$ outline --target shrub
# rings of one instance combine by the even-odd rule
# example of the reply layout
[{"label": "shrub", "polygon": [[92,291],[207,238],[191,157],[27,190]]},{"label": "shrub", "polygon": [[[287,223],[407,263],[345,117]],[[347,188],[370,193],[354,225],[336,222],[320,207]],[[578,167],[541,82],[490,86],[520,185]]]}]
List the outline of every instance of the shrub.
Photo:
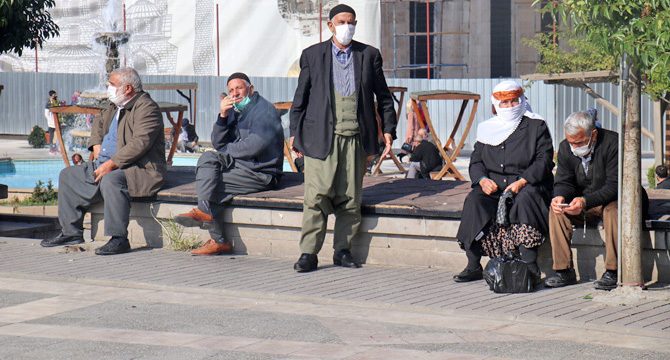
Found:
[{"label": "shrub", "polygon": [[655,165],[652,166],[647,169],[647,178],[649,186],[649,189],[654,189],[656,186],[655,169]]},{"label": "shrub", "polygon": [[35,203],[41,204],[45,204],[50,203],[57,201],[57,193],[53,186],[51,179],[49,179],[46,185],[40,180],[38,180],[31,195],[30,200]]},{"label": "shrub", "polygon": [[34,148],[41,148],[45,146],[46,145],[46,141],[45,132],[42,128],[36,125],[35,125],[32,130],[28,137],[28,143]]}]

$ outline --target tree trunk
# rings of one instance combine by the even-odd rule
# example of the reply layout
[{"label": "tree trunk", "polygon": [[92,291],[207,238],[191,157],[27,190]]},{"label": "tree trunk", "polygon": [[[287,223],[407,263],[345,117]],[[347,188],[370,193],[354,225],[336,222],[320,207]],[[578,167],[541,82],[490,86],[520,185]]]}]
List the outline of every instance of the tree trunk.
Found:
[{"label": "tree trunk", "polygon": [[639,70],[634,66],[630,66],[628,80],[622,83],[624,87],[624,100],[626,104],[624,131],[624,139],[622,175],[623,182],[620,203],[620,209],[622,213],[621,240],[621,271],[622,277],[621,282],[623,286],[644,286],[644,281],[642,275],[642,255],[641,236],[642,232],[641,169],[641,114],[640,109],[641,87]]}]

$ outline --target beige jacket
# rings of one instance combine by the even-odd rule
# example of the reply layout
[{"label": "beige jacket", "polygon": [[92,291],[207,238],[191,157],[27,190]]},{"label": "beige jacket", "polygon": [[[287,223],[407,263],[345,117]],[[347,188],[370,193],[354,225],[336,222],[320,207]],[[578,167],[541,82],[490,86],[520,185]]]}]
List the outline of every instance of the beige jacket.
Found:
[{"label": "beige jacket", "polygon": [[[146,197],[155,195],[163,184],[167,169],[163,119],[158,106],[146,92],[139,92],[133,99],[126,104],[120,116],[117,137],[117,150],[112,159],[119,168],[124,170],[127,179],[129,194],[133,197]],[[102,110],[101,114],[94,122],[88,145],[90,151],[94,145],[100,145],[109,128],[117,109],[115,105],[110,103],[108,107]]]}]

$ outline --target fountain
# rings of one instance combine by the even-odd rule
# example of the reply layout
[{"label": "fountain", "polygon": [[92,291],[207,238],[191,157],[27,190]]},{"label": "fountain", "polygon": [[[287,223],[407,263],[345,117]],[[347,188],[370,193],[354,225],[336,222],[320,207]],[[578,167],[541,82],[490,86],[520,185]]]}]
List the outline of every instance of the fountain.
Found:
[{"label": "fountain", "polygon": [[[50,108],[55,117],[56,133],[59,140],[61,154],[66,166],[71,166],[63,140],[63,136],[57,114],[75,114],[75,116],[85,116],[89,118],[84,121],[73,121],[79,124],[90,124],[92,117],[100,115],[102,109],[108,106],[109,102],[106,91],[106,84],[111,72],[120,67],[120,48],[130,40],[130,33],[123,31],[119,31],[120,16],[121,12],[119,0],[110,0],[102,12],[104,23],[104,31],[94,35],[94,48],[99,48],[100,52],[104,52],[104,63],[101,67],[98,87],[82,92],[77,103],[69,106],[63,106]],[[184,111],[189,108],[181,104],[165,103],[159,103],[160,111],[165,114],[175,130],[172,136],[172,143],[167,160],[170,165],[176,147],[176,143],[181,127]],[[84,143],[90,135],[90,126],[81,126],[77,128],[69,129],[66,137],[70,143],[69,147],[75,142],[75,138],[79,139],[78,143]],[[177,121],[172,117],[171,112],[178,112]],[[191,88],[197,89],[197,84],[191,84]],[[165,87],[154,87],[161,90]],[[145,84],[145,89],[149,88],[148,84]]]}]

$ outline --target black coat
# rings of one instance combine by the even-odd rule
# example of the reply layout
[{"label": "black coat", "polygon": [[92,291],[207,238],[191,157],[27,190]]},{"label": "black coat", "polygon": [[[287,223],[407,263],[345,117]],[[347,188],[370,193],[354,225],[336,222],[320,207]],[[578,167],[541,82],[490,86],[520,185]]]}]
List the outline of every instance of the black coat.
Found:
[{"label": "black coat", "polygon": [[[514,198],[514,202],[508,212],[510,223],[529,225],[546,235],[548,231],[548,205],[551,198],[553,179],[553,147],[551,137],[545,121],[524,117],[518,127],[504,142],[497,146],[486,145],[479,142],[476,143],[470,161],[469,172],[473,188],[466,198],[457,235],[459,241],[467,250],[479,233],[486,230],[488,225],[494,220],[499,197],[508,185],[522,177],[529,182]],[[496,182],[499,191],[489,196],[484,193],[478,183],[484,176]]]},{"label": "black coat", "polygon": [[[333,143],[335,120],[333,94],[334,90],[332,75],[332,42],[330,39],[304,49],[300,59],[301,70],[290,113],[290,134],[295,137],[294,146],[307,156],[324,160],[330,152]],[[357,96],[357,115],[362,145],[368,155],[379,153],[378,132],[374,105],[376,96],[378,112],[382,120],[382,129],[384,133],[391,133],[394,139],[397,122],[392,95],[389,91],[382,69],[382,56],[376,48],[353,40],[352,48]]]},{"label": "black coat", "polygon": [[574,155],[567,140],[563,140],[559,146],[558,157],[558,162],[553,195],[565,197],[566,204],[571,202],[573,198],[583,196],[586,201],[587,209],[607,204],[617,200],[618,184],[617,176],[618,172],[618,133],[608,130],[599,128],[589,168],[588,174],[585,174],[580,157]]},{"label": "black coat", "polygon": [[420,170],[422,178],[430,179],[430,172],[436,168],[442,166],[443,160],[436,146],[432,143],[426,140],[422,140],[412,153],[410,157],[410,162],[420,162]]},{"label": "black coat", "polygon": [[670,189],[670,178],[665,178],[665,179],[657,184],[655,188],[658,189]]}]

